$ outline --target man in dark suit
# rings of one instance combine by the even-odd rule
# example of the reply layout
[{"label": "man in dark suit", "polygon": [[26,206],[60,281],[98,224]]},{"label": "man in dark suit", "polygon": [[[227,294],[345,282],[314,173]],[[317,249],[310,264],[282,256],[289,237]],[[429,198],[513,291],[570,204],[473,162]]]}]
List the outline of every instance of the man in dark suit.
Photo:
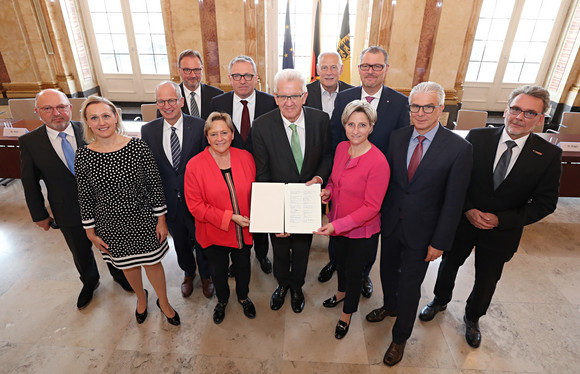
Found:
[{"label": "man in dark suit", "polygon": [[184,196],[184,175],[187,162],[205,148],[204,135],[204,121],[197,117],[190,116],[182,113],[181,108],[184,104],[184,99],[177,84],[170,81],[163,81],[156,88],[156,104],[163,117],[152,121],[144,125],[141,130],[143,140],[147,143],[155,158],[161,177],[167,202],[167,225],[173,240],[179,265],[185,274],[181,289],[182,297],[189,297],[193,290],[193,282],[196,270],[196,258],[201,280],[204,297],[211,298],[214,293],[214,288],[211,278],[209,263],[195,239],[195,225],[194,220],[187,207]]},{"label": "man in dark suit", "polygon": [[338,93],[352,87],[351,85],[339,80],[339,76],[343,73],[343,65],[340,55],[334,51],[320,53],[318,57],[316,70],[320,78],[317,80],[307,85],[308,96],[304,105],[325,111],[331,118],[334,107],[334,102]]},{"label": "man in dark suit", "polygon": [[[353,100],[367,100],[377,111],[377,121],[368,139],[386,155],[388,150],[390,136],[393,130],[409,126],[409,113],[408,100],[406,96],[382,84],[389,68],[388,61],[388,54],[382,47],[372,46],[362,51],[358,68],[362,86],[340,92],[337,96],[331,122],[333,134],[333,148],[334,150],[340,141],[347,140],[341,121],[341,116],[346,105]],[[373,287],[369,275],[376,258],[376,250],[370,257],[363,275],[364,279],[361,294],[368,298],[372,295]]]},{"label": "man in dark suit", "polygon": [[[240,55],[231,60],[229,67],[229,79],[234,91],[222,94],[213,98],[211,102],[211,112],[216,111],[229,113],[235,126],[234,138],[231,146],[252,152],[251,131],[251,124],[255,119],[277,107],[275,99],[272,95],[255,89],[258,78],[255,62],[248,56]],[[262,270],[267,274],[272,273],[272,265],[267,256],[269,244],[267,234],[253,233],[254,249]]]},{"label": "man in dark suit", "polygon": [[450,302],[458,270],[475,248],[475,283],[466,304],[464,319],[466,330],[465,336],[468,344],[475,348],[480,347],[481,337],[478,321],[487,311],[505,263],[509,261],[517,250],[523,231],[524,226],[539,221],[556,209],[561,172],[561,149],[532,133],[533,128],[544,124],[544,114],[549,108],[550,100],[548,91],[538,86],[523,86],[513,91],[508,100],[508,105],[504,112],[505,126],[498,128],[472,129],[466,137],[473,145],[473,170],[462,216],[451,251],[443,254],[434,291],[435,297],[420,313],[419,318],[424,321],[429,321]]},{"label": "man in dark suit", "polygon": [[203,76],[203,64],[201,54],[197,51],[191,49],[187,49],[180,53],[178,60],[178,70],[182,81],[180,85],[183,97],[185,102],[182,108],[183,113],[194,116],[203,118],[205,121],[211,112],[210,107],[212,98],[223,93],[224,91],[215,87],[201,83]]},{"label": "man in dark suit", "polygon": [[[256,165],[256,181],[261,182],[304,183],[308,185],[327,182],[332,166],[332,151],[330,141],[330,125],[328,115],[321,111],[303,106],[307,96],[304,77],[298,70],[286,69],[277,73],[275,77],[275,97],[279,108],[264,115],[254,121],[252,133],[253,153]],[[304,305],[304,296],[302,290],[305,277],[312,238],[312,234],[295,234],[280,233],[271,235],[274,255],[274,274],[279,284],[271,298],[271,310],[277,310],[282,307],[288,288],[291,292],[291,306],[295,313],[302,312]]]},{"label": "man in dark suit", "polygon": [[406,341],[411,335],[421,293],[421,288],[429,263],[439,257],[445,251],[450,249],[462,209],[472,164],[472,147],[468,142],[439,124],[439,119],[444,107],[444,90],[439,84],[432,82],[423,82],[413,88],[409,98],[412,126],[394,131],[391,136],[387,157],[391,170],[391,178],[381,213],[382,227],[380,272],[385,305],[371,312],[366,319],[374,323],[388,315],[397,315],[392,331],[392,341],[384,357],[384,363],[392,367],[402,359]]},{"label": "man in dark suit", "polygon": [[[67,97],[60,91],[48,89],[41,92],[36,96],[35,111],[44,123],[41,127],[19,138],[21,161],[21,178],[29,211],[34,222],[46,231],[52,227],[60,229],[71,252],[83,286],[77,301],[77,309],[82,309],[88,305],[92,299],[94,291],[99,284],[99,274],[92,249],[92,243],[87,237],[81,223],[77,186],[74,174],[74,150],[85,145],[81,124],[77,122],[71,122],[71,105]],[[122,271],[107,263],[111,275],[125,290],[133,292]],[[43,179],[48,192],[48,198],[54,219],[47,210],[39,179]]]}]

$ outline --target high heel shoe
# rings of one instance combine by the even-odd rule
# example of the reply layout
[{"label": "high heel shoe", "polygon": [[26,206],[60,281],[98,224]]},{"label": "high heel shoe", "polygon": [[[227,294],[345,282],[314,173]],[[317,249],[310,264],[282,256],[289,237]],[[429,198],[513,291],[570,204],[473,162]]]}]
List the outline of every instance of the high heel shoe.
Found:
[{"label": "high heel shoe", "polygon": [[159,308],[162,312],[162,313],[166,318],[169,323],[175,326],[181,325],[180,324],[180,318],[177,312],[177,311],[174,310],[175,314],[175,316],[170,318],[171,317],[167,317],[161,308],[159,303],[159,299],[158,298],[156,303]]},{"label": "high heel shoe", "polygon": [[335,331],[335,338],[337,339],[341,339],[348,333],[349,327],[349,323],[339,320],[336,326]]},{"label": "high heel shoe", "polygon": [[136,320],[138,324],[142,324],[144,322],[148,315],[147,300],[148,302],[148,291],[149,290],[145,289],[146,299],[146,307],[144,312],[143,313],[139,313],[136,307],[135,314]]}]

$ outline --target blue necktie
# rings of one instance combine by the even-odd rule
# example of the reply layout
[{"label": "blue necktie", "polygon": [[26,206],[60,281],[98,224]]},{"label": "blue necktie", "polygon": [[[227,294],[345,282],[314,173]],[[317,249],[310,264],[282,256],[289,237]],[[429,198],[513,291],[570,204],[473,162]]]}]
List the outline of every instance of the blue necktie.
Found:
[{"label": "blue necktie", "polygon": [[75,173],[74,167],[75,153],[69,141],[66,138],[67,134],[63,132],[61,132],[57,135],[62,139],[61,144],[63,152],[65,156],[66,162],[70,171],[71,171],[74,176]]}]

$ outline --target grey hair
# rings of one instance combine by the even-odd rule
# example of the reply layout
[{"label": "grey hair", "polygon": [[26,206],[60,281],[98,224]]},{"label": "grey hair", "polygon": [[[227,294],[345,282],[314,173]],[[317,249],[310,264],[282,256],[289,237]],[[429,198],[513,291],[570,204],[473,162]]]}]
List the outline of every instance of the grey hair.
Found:
[{"label": "grey hair", "polygon": [[375,54],[382,53],[384,56],[384,64],[387,65],[388,63],[388,54],[385,49],[379,46],[370,46],[362,51],[360,55],[360,63],[362,63],[362,59],[366,53],[371,53]]},{"label": "grey hair", "polygon": [[301,84],[302,93],[306,92],[306,83],[304,75],[299,71],[295,69],[285,69],[280,71],[275,75],[274,82],[274,93],[277,93],[278,85],[278,81],[299,81]]},{"label": "grey hair", "polygon": [[185,57],[197,57],[200,61],[200,63],[203,67],[203,62],[201,54],[197,51],[192,49],[187,49],[183,51],[182,51],[179,56],[178,59],[178,67],[181,67],[180,62],[181,64],[181,60]]},{"label": "grey hair", "polygon": [[250,63],[252,66],[255,75],[257,74],[257,70],[256,65],[254,61],[251,57],[244,55],[239,55],[231,60],[229,66],[229,72],[231,75],[231,71],[234,64],[238,62],[243,62]]},{"label": "grey hair", "polygon": [[438,105],[444,105],[445,99],[445,93],[443,88],[440,84],[430,81],[426,81],[428,82],[423,82],[416,85],[411,91],[409,97],[409,104],[411,104],[411,101],[414,94],[419,93],[432,93],[436,94]]},{"label": "grey hair", "polygon": [[532,85],[526,85],[517,88],[512,91],[508,99],[508,106],[511,106],[512,101],[521,94],[525,94],[542,100],[543,104],[543,108],[542,113],[546,113],[550,107],[550,95],[548,91],[544,88],[540,86]]},{"label": "grey hair", "polygon": [[321,65],[320,64],[321,59],[325,56],[330,55],[336,56],[338,59],[338,67],[342,66],[342,59],[339,53],[335,51],[326,51],[328,52],[323,52],[319,54],[317,61],[317,66]]},{"label": "grey hair", "polygon": [[155,91],[155,95],[156,99],[157,97],[158,88],[162,85],[166,84],[170,84],[173,88],[175,90],[176,96],[178,100],[182,98],[183,97],[180,86],[176,83],[172,81],[166,80],[167,81],[163,81],[156,86]]}]

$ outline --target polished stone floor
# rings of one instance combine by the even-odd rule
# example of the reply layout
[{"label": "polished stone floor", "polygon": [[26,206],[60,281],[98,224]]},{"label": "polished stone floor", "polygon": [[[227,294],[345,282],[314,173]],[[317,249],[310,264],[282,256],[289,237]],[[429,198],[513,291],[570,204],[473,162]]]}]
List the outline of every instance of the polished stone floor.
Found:
[{"label": "polished stone floor", "polygon": [[[216,300],[204,299],[198,277],[193,295],[185,300],[180,293],[181,274],[173,251],[164,259],[170,300],[181,316],[182,326],[168,325],[155,305],[155,294],[150,284],[149,316],[144,324],[138,326],[133,315],[136,299],[113,282],[100,258],[101,283],[91,304],[80,312],[75,305],[80,286],[71,257],[60,233],[54,230],[44,232],[32,223],[26,210],[21,183],[17,181],[6,187],[0,187],[0,373],[356,373],[466,373],[580,373],[580,199],[561,199],[556,212],[545,220],[526,229],[519,252],[507,266],[488,314],[480,321],[483,337],[481,348],[473,349],[466,345],[462,320],[464,303],[473,280],[473,258],[460,270],[454,299],[447,310],[428,323],[417,321],[402,362],[390,369],[382,364],[383,355],[391,340],[392,317],[378,324],[366,323],[365,314],[382,304],[378,265],[371,274],[376,287],[373,298],[361,300],[359,312],[353,315],[350,331],[341,342],[332,335],[341,310],[323,309],[321,302],[334,293],[336,276],[329,283],[320,284],[315,277],[327,259],[325,238],[316,238],[313,244],[305,288],[306,306],[302,314],[294,314],[287,303],[278,313],[269,309],[269,298],[276,285],[273,276],[262,273],[253,257],[250,295],[257,308],[257,319],[248,320],[232,296],[224,322],[218,326],[213,324],[211,317]],[[430,301],[437,268],[435,263],[430,268],[423,286],[421,306]]]}]

